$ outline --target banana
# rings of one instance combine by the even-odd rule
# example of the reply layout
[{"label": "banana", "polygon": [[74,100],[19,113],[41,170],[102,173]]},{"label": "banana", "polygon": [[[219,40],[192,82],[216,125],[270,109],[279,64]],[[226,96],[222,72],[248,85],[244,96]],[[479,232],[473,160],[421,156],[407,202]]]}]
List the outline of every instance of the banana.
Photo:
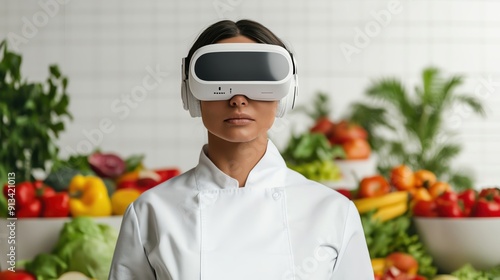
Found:
[{"label": "banana", "polygon": [[377,220],[380,222],[384,222],[393,219],[402,215],[408,210],[408,205],[406,201],[401,201],[403,202],[400,202],[382,207],[377,210],[372,217],[373,220]]},{"label": "banana", "polygon": [[357,199],[353,200],[353,201],[357,208],[360,214],[362,214],[381,207],[393,204],[400,202],[408,202],[409,192],[407,191],[395,191],[397,192],[392,192],[382,196],[376,197],[365,198]]}]

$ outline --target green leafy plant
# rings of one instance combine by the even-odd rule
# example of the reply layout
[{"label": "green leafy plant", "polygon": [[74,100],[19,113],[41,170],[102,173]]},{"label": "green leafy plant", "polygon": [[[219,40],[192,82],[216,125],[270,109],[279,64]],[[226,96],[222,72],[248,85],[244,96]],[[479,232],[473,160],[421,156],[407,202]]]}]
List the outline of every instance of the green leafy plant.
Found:
[{"label": "green leafy plant", "polygon": [[374,211],[360,215],[367,244],[371,258],[384,258],[393,252],[402,252],[410,254],[418,261],[419,265],[418,274],[431,278],[436,275],[437,269],[433,264],[433,260],[413,228],[411,216],[409,212],[392,220],[381,222],[372,218]]},{"label": "green leafy plant", "polygon": [[452,161],[461,151],[461,146],[454,138],[456,132],[448,127],[446,123],[447,118],[453,117],[453,107],[458,106],[464,107],[479,115],[484,116],[485,114],[482,104],[479,100],[470,95],[456,93],[458,86],[462,84],[462,77],[456,75],[449,78],[443,78],[438,69],[430,67],[424,70],[422,74],[422,86],[416,86],[414,94],[410,94],[400,81],[394,78],[386,78],[374,82],[366,91],[367,101],[353,104],[349,119],[362,125],[369,133],[369,141],[373,150],[377,153],[379,160],[378,167],[380,172],[387,175],[390,169],[395,166],[404,163],[415,169],[426,169],[432,171],[442,180],[446,180],[458,189],[469,188],[473,186],[473,174],[468,170],[457,170],[451,165]]},{"label": "green leafy plant", "polygon": [[29,82],[21,76],[22,55],[8,51],[6,39],[0,43],[0,52],[2,56],[0,63],[0,168],[0,184],[7,181],[7,173],[15,172],[15,177],[18,182],[33,179],[33,170],[37,169],[45,171],[48,163],[57,159],[58,149],[56,142],[59,135],[65,128],[64,120],[73,118],[68,111],[69,97],[66,91],[68,83],[67,77],[62,76],[56,64],[49,66],[49,76],[45,82]]},{"label": "green leafy plant", "polygon": [[312,108],[304,105],[296,107],[293,112],[298,113],[296,112],[304,113],[314,121],[316,121],[322,118],[329,118],[331,114],[330,102],[330,98],[328,94],[324,92],[321,91],[317,92],[313,101]]}]

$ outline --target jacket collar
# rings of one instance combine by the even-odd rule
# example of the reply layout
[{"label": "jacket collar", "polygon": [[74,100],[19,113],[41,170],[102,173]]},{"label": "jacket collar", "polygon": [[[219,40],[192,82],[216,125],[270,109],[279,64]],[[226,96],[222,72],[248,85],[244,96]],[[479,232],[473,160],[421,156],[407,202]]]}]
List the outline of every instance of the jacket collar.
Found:
[{"label": "jacket collar", "polygon": [[[266,151],[264,155],[254,168],[250,172],[246,182],[245,188],[268,188],[283,187],[285,184],[285,180],[287,168],[286,164],[276,146],[269,140]],[[204,145],[199,158],[199,162],[195,169],[195,179],[198,190],[234,189],[238,189],[239,187],[238,181],[224,173],[206,156],[207,145]]]}]

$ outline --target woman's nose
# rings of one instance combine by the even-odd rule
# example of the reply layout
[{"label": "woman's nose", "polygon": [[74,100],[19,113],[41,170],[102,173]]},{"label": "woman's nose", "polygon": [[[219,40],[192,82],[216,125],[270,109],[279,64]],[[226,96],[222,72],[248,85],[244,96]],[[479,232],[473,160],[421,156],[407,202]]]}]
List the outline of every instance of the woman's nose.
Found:
[{"label": "woman's nose", "polygon": [[236,95],[230,99],[230,106],[244,106],[248,105],[248,101],[246,97],[243,95]]}]

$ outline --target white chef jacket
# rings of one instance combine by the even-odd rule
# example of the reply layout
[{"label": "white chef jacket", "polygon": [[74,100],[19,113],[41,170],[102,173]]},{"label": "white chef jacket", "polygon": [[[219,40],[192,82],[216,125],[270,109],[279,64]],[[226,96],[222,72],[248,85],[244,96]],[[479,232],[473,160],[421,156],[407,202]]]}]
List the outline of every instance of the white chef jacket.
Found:
[{"label": "white chef jacket", "polygon": [[250,173],[244,187],[240,188],[238,182],[218,169],[205,154],[206,145],[200,154],[199,164],[194,168],[145,192],[131,204],[124,215],[111,267],[109,279],[124,280],[130,279],[215,280],[254,280],[309,279],[320,280],[343,279],[362,280],[374,278],[360,217],[353,203],[342,195],[289,169],[274,144],[269,140],[266,153]]}]

